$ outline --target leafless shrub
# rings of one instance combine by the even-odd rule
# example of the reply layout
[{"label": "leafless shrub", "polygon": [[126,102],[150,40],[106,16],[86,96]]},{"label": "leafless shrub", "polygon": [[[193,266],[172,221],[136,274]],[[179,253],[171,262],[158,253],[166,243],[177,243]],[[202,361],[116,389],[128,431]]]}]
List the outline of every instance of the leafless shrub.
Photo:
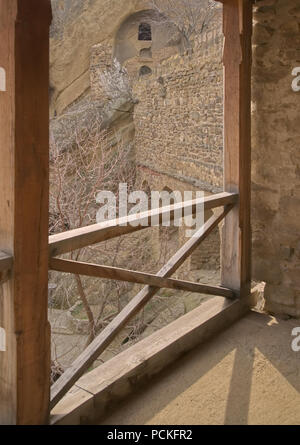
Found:
[{"label": "leafless shrub", "polygon": [[[116,135],[101,128],[101,117],[95,113],[88,121],[77,113],[70,116],[70,121],[64,119],[63,137],[52,132],[51,138],[50,193],[50,233],[53,234],[89,225],[96,222],[97,207],[96,202],[96,194],[102,190],[108,190],[116,192],[119,182],[127,182],[129,187],[133,185],[135,176],[135,170],[131,159],[130,146],[124,144]],[[82,302],[90,324],[90,330],[89,343],[94,337],[99,326],[102,322],[100,313],[96,320],[90,305],[87,291],[80,276],[75,276],[75,280],[78,294]],[[93,247],[79,250],[68,255],[73,260],[86,260],[93,257],[94,262],[103,259],[103,247]],[[110,251],[111,264],[115,262],[116,252],[120,247],[117,243],[114,251]],[[105,298],[100,294],[99,301],[105,302]],[[65,294],[69,294],[68,289]]]},{"label": "leafless shrub", "polygon": [[[143,185],[138,184],[130,145],[124,143],[117,133],[103,129],[102,111],[91,103],[85,103],[67,113],[60,122],[56,122],[52,127],[50,142],[51,155],[50,170],[50,235],[86,226],[95,223],[98,209],[96,198],[97,193],[102,190],[113,191],[117,197],[120,183],[128,183],[128,191],[145,189]],[[79,301],[85,314],[84,318],[88,323],[88,334],[87,343],[91,342],[99,332],[105,328],[123,308],[127,304],[132,292],[138,291],[141,286],[120,282],[87,278],[77,275],[72,275],[51,273],[50,282],[55,281],[56,287],[52,299],[63,300],[62,309],[69,310]],[[151,235],[145,230],[142,234],[138,233],[131,238],[123,237],[81,249],[63,256],[69,259],[132,269],[156,272],[167,260],[172,253],[166,247],[169,242],[169,236],[162,231],[159,242],[162,247],[159,258],[153,258],[151,247],[151,237],[156,229],[152,228]],[[162,303],[157,296],[157,304],[152,305],[150,311],[143,312],[131,322],[128,335],[128,342],[136,341],[141,334],[159,313]],[[73,346],[67,345],[68,352],[61,353],[61,346],[53,344],[53,381],[57,378],[61,370],[61,358],[80,351],[72,338]],[[113,353],[121,352],[122,344],[112,346]],[[54,320],[53,325],[59,327],[60,323]]]},{"label": "leafless shrub", "polygon": [[217,6],[215,0],[151,0],[152,9],[157,13],[156,15],[160,23],[165,22],[176,26],[182,38],[183,45],[185,50],[190,50],[192,45],[191,43],[192,37],[196,34],[201,34],[207,29],[215,14]]}]

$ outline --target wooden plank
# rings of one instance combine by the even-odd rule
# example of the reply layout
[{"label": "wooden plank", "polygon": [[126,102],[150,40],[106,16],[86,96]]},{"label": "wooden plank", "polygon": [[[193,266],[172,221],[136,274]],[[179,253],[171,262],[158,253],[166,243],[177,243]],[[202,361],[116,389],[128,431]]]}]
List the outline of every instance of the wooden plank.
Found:
[{"label": "wooden plank", "polygon": [[205,344],[208,340],[224,330],[242,317],[249,311],[249,307],[245,304],[244,300],[225,301],[221,298],[215,297],[204,303],[199,307],[178,319],[127,349],[115,357],[83,376],[67,395],[58,404],[51,413],[51,425],[80,425],[83,418],[87,423],[95,424],[114,407],[131,394],[133,394],[150,379],[179,359],[184,354],[201,344]]},{"label": "wooden plank", "polygon": [[9,280],[0,284],[0,325],[5,331],[6,343],[4,352],[0,352],[0,424],[42,424],[48,422],[49,405],[50,353],[50,333],[47,319],[48,265],[48,181],[49,108],[48,101],[49,75],[49,28],[51,17],[50,0],[0,0],[0,64],[6,72],[6,89],[0,93],[0,248],[14,257],[13,273],[9,276]]},{"label": "wooden plank", "polygon": [[142,284],[163,288],[200,293],[211,295],[222,296],[233,299],[235,295],[233,291],[229,289],[221,287],[204,285],[199,283],[195,283],[186,281],[159,277],[152,274],[113,267],[95,264],[52,258],[49,263],[51,269],[56,271],[99,278]]},{"label": "wooden plank", "polygon": [[248,0],[225,0],[223,4],[223,26],[225,38],[224,53],[224,81],[225,85],[224,110],[224,191],[240,194],[239,204],[228,217],[224,225],[222,236],[222,252],[221,256],[222,272],[222,286],[236,290],[241,296],[249,295],[251,280],[251,223],[250,219],[251,197],[251,69],[252,49],[251,45],[252,25],[252,2]]},{"label": "wooden plank", "polygon": [[[186,211],[195,214],[198,205],[203,203],[205,211],[211,209],[238,202],[238,195],[226,192],[195,200],[189,201],[166,207],[160,208],[139,214],[113,220],[65,232],[61,234],[53,235],[49,237],[49,258],[63,254],[91,245],[140,230],[144,229],[151,226],[151,219],[158,215],[161,224],[163,216],[170,213],[170,221],[174,220],[174,216],[178,210],[186,209]],[[131,226],[133,222],[138,226]]]},{"label": "wooden plank", "polygon": [[[118,315],[80,355],[74,362],[70,368],[53,384],[51,391],[51,407],[52,409],[73,385],[93,363],[112,341],[128,322],[131,319],[139,312],[156,293],[159,289],[155,287],[145,286]],[[230,211],[233,206],[229,205],[218,215],[212,216],[198,232],[191,238],[187,242],[168,262],[159,272],[156,276],[167,278],[171,276],[176,271],[201,243],[218,225]]]},{"label": "wooden plank", "polygon": [[13,264],[13,258],[12,256],[0,251],[0,272],[4,272],[9,270],[12,268]]}]

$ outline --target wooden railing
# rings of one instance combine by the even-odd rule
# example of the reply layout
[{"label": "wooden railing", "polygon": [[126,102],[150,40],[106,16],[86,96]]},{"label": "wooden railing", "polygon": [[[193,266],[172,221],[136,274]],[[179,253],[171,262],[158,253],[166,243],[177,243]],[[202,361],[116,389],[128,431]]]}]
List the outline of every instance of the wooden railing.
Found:
[{"label": "wooden railing", "polygon": [[[56,235],[50,236],[49,241],[49,268],[56,271],[99,278],[109,279],[134,283],[138,283],[146,285],[80,355],[58,380],[52,385],[50,407],[53,408],[66,393],[111,343],[128,322],[138,313],[161,288],[175,289],[221,296],[232,299],[237,296],[233,290],[227,288],[207,285],[174,279],[170,278],[201,243],[215,229],[238,202],[238,195],[224,192],[219,194],[195,200],[161,208],[139,214],[102,223]],[[203,211],[223,207],[220,213],[212,216],[179,250],[156,275],[107,266],[79,262],[55,258],[57,256],[97,243],[150,227],[152,218],[157,218],[158,223],[162,224],[163,216],[169,214],[171,220],[175,221],[179,210],[195,215],[199,205],[203,205]]]},{"label": "wooden railing", "polygon": [[237,195],[224,192],[222,193],[177,204],[156,209],[138,214],[116,219],[82,228],[76,229],[49,237],[49,258],[63,254],[91,245],[115,238],[119,236],[135,232],[151,226],[151,221],[156,218],[159,224],[162,224],[162,220],[165,215],[169,216],[170,221],[176,220],[176,213],[178,212],[182,215],[183,209],[186,214],[191,214],[195,215],[198,205],[203,204],[205,210],[209,210],[215,208],[226,205],[233,204],[238,200]]}]

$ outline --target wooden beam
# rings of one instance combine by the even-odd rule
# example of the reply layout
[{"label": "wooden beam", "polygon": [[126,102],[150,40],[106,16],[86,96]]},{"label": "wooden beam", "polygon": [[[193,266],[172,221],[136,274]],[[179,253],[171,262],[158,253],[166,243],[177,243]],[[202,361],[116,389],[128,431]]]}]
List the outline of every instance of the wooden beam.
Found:
[{"label": "wooden beam", "polygon": [[[95,244],[127,234],[150,227],[152,218],[159,217],[160,225],[164,215],[170,214],[170,220],[176,220],[176,211],[185,209],[186,212],[196,213],[197,205],[203,204],[205,210],[208,210],[226,205],[237,203],[239,195],[225,192],[199,199],[181,203],[170,206],[160,208],[146,212],[101,223],[51,236],[49,238],[49,258],[63,254],[91,245]],[[131,225],[133,222],[135,226]]]},{"label": "wooden beam", "polygon": [[251,195],[251,68],[252,50],[251,46],[252,24],[252,2],[248,0],[224,0],[223,5],[223,26],[225,38],[224,53],[224,80],[225,86],[224,109],[224,190],[233,193],[238,193],[240,197],[239,204],[227,218],[223,228],[222,239],[222,253],[221,257],[222,271],[222,286],[233,289],[243,296],[249,295],[251,282],[251,223],[250,219]]},{"label": "wooden beam", "polygon": [[49,75],[49,28],[51,17],[50,0],[0,0],[0,66],[5,70],[6,80],[4,91],[0,91],[0,248],[14,257],[14,266],[8,280],[0,284],[0,327],[5,330],[5,351],[0,352],[0,424],[43,424],[48,422],[49,407],[50,353],[50,331],[47,319],[48,263],[48,143],[49,139],[48,128],[49,124],[48,101]]},{"label": "wooden beam", "polygon": [[[72,366],[53,384],[51,391],[51,408],[53,408],[58,402],[93,363],[114,339],[127,323],[131,319],[140,311],[159,290],[157,287],[145,286],[118,315],[99,335],[80,355],[74,362]],[[201,243],[220,223],[230,211],[233,206],[229,205],[217,216],[212,216],[198,232],[191,238],[187,242],[168,262],[157,274],[158,277],[168,278],[176,271]]]},{"label": "wooden beam", "polygon": [[221,296],[232,299],[235,297],[234,292],[229,289],[215,286],[212,286],[180,280],[159,277],[152,274],[113,267],[101,265],[53,258],[49,261],[50,269],[61,272],[98,278],[142,284],[160,288],[175,289],[183,291],[187,291],[206,294],[210,295]]}]

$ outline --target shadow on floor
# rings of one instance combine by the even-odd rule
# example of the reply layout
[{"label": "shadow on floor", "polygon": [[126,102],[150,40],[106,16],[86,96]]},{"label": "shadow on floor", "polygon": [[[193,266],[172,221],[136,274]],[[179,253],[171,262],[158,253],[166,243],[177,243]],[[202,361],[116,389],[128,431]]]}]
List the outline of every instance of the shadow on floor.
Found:
[{"label": "shadow on floor", "polygon": [[293,338],[291,334],[293,327],[300,325],[298,320],[276,320],[269,316],[252,312],[234,325],[205,344],[187,354],[154,378],[143,388],[120,404],[101,424],[113,425],[170,424],[176,425],[193,424],[300,424],[300,380],[299,376],[300,354],[292,351],[291,344]]}]

